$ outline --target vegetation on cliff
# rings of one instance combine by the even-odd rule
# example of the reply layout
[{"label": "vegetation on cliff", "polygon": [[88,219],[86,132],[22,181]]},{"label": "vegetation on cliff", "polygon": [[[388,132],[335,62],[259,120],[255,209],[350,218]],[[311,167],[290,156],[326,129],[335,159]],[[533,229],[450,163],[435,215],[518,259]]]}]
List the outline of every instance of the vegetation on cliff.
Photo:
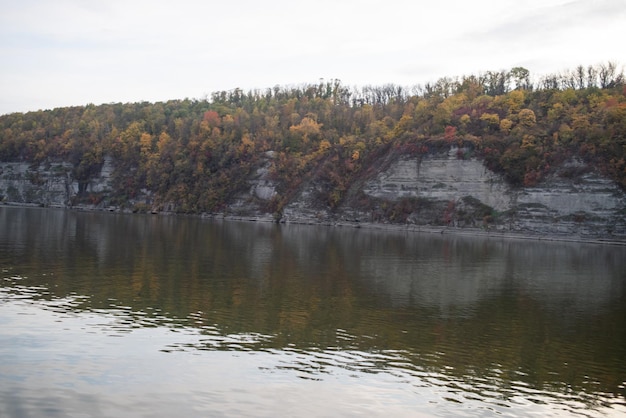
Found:
[{"label": "vegetation on cliff", "polygon": [[100,170],[106,156],[114,158],[113,197],[121,205],[145,190],[151,191],[156,206],[174,202],[180,212],[198,213],[220,210],[236,194],[247,187],[247,180],[260,164],[267,164],[279,191],[266,205],[267,212],[278,212],[307,178],[319,183],[319,203],[335,209],[346,197],[352,184],[370,175],[390,152],[419,156],[456,143],[470,152],[459,153],[459,158],[476,157],[517,187],[534,185],[563,161],[574,156],[584,160],[626,189],[626,82],[623,74],[613,62],[546,76],[533,82],[525,68],[452,78],[445,77],[432,84],[410,88],[393,85],[347,88],[338,79],[292,87],[278,87],[245,92],[239,89],[214,93],[205,100],[173,100],[169,102],[90,105],[0,116],[0,160],[42,163],[62,160],[72,162],[72,176],[84,185]]}]

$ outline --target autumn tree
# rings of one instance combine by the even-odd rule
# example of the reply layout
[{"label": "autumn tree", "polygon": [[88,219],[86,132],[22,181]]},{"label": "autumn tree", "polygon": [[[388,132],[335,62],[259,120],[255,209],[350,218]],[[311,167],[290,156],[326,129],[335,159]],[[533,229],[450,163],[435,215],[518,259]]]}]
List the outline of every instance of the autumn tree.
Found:
[{"label": "autumn tree", "polygon": [[221,210],[239,191],[248,189],[247,178],[262,164],[268,164],[279,193],[271,207],[276,209],[298,191],[303,179],[312,177],[324,184],[319,199],[333,209],[342,203],[354,183],[363,180],[370,168],[390,153],[421,155],[453,142],[473,148],[473,155],[518,186],[539,181],[559,157],[580,156],[620,184],[626,185],[624,133],[624,77],[618,66],[610,63],[568,70],[533,80],[523,66],[461,77],[443,77],[435,82],[409,88],[392,84],[349,88],[334,80],[298,85],[246,91],[238,89],[213,93],[207,100],[186,99],[155,103],[118,103],[80,106],[0,116],[0,160],[44,164],[55,161],[69,161],[73,167],[71,175],[80,182],[82,191],[107,157],[114,165],[113,186],[117,203],[131,201],[141,193],[149,193],[155,205],[176,202],[179,211],[195,212]]}]

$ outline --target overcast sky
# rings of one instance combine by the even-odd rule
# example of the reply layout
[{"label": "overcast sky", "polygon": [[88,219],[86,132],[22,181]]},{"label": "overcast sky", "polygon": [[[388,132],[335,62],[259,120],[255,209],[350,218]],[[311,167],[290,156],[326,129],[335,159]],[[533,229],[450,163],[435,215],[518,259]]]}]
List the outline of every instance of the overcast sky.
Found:
[{"label": "overcast sky", "polygon": [[337,79],[350,86],[376,85],[391,83],[407,86],[432,82],[443,76],[454,76],[522,66],[538,75],[612,61],[626,65],[626,0],[437,0],[433,1],[401,0],[320,0],[303,2],[295,0],[54,0],[0,0],[0,114],[91,103],[151,101],[203,97],[213,92],[237,88],[247,89],[317,82],[320,78]]}]

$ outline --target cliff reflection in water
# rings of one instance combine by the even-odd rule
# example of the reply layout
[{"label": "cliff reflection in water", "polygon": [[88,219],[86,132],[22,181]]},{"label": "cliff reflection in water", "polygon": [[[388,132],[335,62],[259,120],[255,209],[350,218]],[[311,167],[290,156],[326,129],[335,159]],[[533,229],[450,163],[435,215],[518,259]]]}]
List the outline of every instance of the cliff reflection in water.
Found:
[{"label": "cliff reflection in water", "polygon": [[538,389],[611,393],[624,401],[626,373],[626,260],[624,248],[460,237],[333,228],[230,222],[185,218],[88,213],[49,210],[0,208],[2,265],[15,266],[2,274],[23,277],[18,286],[43,286],[48,290],[36,296],[42,299],[74,298],[70,310],[103,310],[128,317],[128,327],[161,325],[197,328],[208,337],[195,343],[166,348],[211,350],[222,349],[356,349],[366,352],[401,352],[415,370],[434,370],[468,382],[495,376],[505,386],[516,379]]}]

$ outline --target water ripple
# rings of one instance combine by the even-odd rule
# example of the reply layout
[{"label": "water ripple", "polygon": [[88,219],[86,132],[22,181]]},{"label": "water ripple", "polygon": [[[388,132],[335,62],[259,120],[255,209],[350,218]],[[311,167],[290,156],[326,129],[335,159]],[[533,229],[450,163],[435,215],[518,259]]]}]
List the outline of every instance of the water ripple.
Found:
[{"label": "water ripple", "polygon": [[[546,380],[541,388],[529,383],[525,370],[506,370],[502,364],[494,363],[482,370],[458,370],[446,363],[447,351],[417,353],[407,349],[371,348],[376,340],[341,328],[334,330],[334,343],[322,346],[288,343],[283,345],[284,336],[257,332],[229,332],[222,326],[209,320],[210,316],[201,311],[192,312],[182,319],[150,307],[139,310],[110,298],[106,307],[91,307],[89,296],[74,294],[58,297],[46,286],[39,285],[33,286],[26,285],[24,277],[12,276],[3,279],[4,285],[0,290],[0,303],[33,305],[54,314],[55,321],[69,327],[65,319],[76,318],[85,333],[122,338],[138,331],[158,330],[162,344],[158,350],[163,353],[190,353],[198,355],[213,352],[237,353],[264,357],[257,367],[264,374],[287,373],[305,381],[318,382],[338,379],[353,379],[363,385],[375,375],[377,384],[385,384],[403,392],[410,388],[413,394],[426,397],[439,406],[441,414],[462,416],[464,412],[480,410],[486,414],[503,416],[528,415],[537,408],[546,416],[573,415],[587,417],[595,417],[601,415],[598,411],[626,411],[624,398],[599,391],[581,392],[561,383],[556,375],[553,383]],[[22,346],[38,347],[34,343],[22,339]],[[585,383],[592,386],[598,384],[587,375]],[[23,308],[24,313],[32,315],[32,311]],[[623,382],[619,387],[624,392],[625,386]]]}]

